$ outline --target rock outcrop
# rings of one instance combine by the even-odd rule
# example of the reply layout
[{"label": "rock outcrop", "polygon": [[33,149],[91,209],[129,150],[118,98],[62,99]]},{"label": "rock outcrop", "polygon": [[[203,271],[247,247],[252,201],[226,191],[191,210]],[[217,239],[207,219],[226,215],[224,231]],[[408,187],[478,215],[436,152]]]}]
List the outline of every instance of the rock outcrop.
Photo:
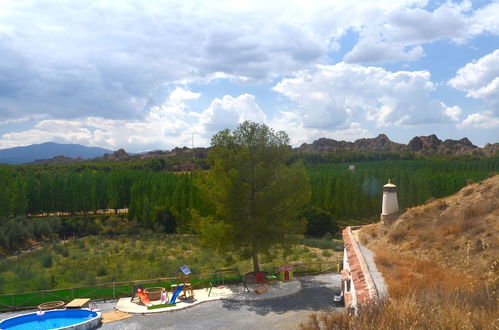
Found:
[{"label": "rock outcrop", "polygon": [[341,141],[325,138],[321,138],[310,144],[305,143],[294,150],[297,152],[391,152],[412,152],[418,154],[440,154],[463,155],[473,155],[471,154],[490,156],[497,155],[499,151],[499,143],[491,144],[487,144],[484,148],[480,148],[472,144],[470,140],[466,137],[459,140],[448,139],[444,141],[441,140],[434,134],[427,136],[418,136],[411,139],[407,145],[398,143],[391,141],[385,134],[381,134],[374,138],[367,138],[359,139],[354,142]]}]

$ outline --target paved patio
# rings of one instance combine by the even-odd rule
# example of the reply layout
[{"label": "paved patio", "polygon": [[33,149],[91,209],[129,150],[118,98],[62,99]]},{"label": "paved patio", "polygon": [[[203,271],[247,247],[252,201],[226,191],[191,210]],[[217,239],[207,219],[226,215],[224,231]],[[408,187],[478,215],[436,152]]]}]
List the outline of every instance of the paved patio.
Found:
[{"label": "paved patio", "polygon": [[[130,318],[103,324],[101,329],[105,330],[178,329],[184,329],[188,330],[199,329],[295,329],[313,312],[326,311],[340,311],[344,309],[335,306],[333,302],[333,296],[339,292],[341,284],[341,274],[320,274],[322,275],[304,276],[299,278],[300,286],[299,291],[287,291],[288,296],[283,296],[286,289],[280,290],[270,290],[265,294],[261,295],[249,294],[240,296],[238,301],[237,294],[232,298],[220,298],[204,303],[199,303],[187,308],[173,312],[145,314],[134,314]],[[112,311],[117,304],[100,302],[94,305],[103,312]]]},{"label": "paved patio", "polygon": [[[281,298],[298,294],[302,289],[301,282],[297,280],[292,281],[271,283],[263,285],[248,285],[249,292],[245,289],[243,285],[234,285],[213,287],[211,291],[204,289],[200,289],[194,290],[194,297],[189,299],[176,299],[176,306],[153,309],[150,310],[142,304],[131,302],[130,298],[123,298],[119,299],[115,309],[123,312],[137,314],[142,314],[168,312],[174,311],[191,307],[205,302],[222,299],[238,301],[257,301]],[[161,302],[159,301],[152,301],[152,305],[157,305]],[[257,288],[265,292],[258,294],[256,292]]]}]

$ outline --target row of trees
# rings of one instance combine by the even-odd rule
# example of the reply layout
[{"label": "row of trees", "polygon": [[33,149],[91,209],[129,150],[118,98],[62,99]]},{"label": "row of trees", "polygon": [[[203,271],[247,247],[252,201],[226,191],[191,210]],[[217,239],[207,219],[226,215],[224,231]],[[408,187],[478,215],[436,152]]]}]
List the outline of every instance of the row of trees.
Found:
[{"label": "row of trees", "polygon": [[[206,173],[198,173],[186,175],[139,170],[100,171],[88,170],[78,173],[73,172],[40,174],[35,171],[17,171],[12,167],[0,165],[0,218],[11,218],[28,214],[59,212],[83,212],[104,209],[129,208],[129,220],[136,219],[145,226],[151,227],[158,221],[171,228],[172,215],[179,222],[180,230],[190,230],[191,209],[206,215],[212,212],[208,203],[201,200],[194,181]],[[346,163],[330,164],[310,164],[306,167],[312,190],[309,206],[328,211],[334,219],[371,219],[380,214],[382,185],[390,178],[398,187],[398,195],[401,208],[409,207],[420,204],[432,197],[436,198],[452,194],[467,184],[468,180],[480,181],[499,168],[499,158],[488,158],[479,160],[461,161],[435,160],[421,160],[361,162],[355,164],[355,170],[349,170]]]},{"label": "row of trees", "polygon": [[396,161],[392,160],[354,163],[355,169],[350,171],[347,164],[308,164],[308,172],[312,187],[312,198],[310,204],[330,212],[334,219],[373,219],[378,218],[381,211],[382,187],[390,178],[398,187],[398,193],[399,205],[402,209],[422,204],[430,198],[439,198],[453,194],[463,187],[470,181],[480,181],[499,169],[499,157],[467,161],[463,160],[416,160]]}]

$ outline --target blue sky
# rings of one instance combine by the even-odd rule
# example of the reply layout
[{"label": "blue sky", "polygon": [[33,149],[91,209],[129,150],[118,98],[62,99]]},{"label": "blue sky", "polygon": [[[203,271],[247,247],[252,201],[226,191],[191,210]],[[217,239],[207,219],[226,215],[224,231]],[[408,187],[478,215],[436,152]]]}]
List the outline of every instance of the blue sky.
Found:
[{"label": "blue sky", "polygon": [[276,130],[286,130],[294,146],[323,137],[351,141],[384,133],[395,142],[406,143],[414,136],[436,134],[442,139],[467,137],[478,146],[499,141],[499,1],[435,1],[413,0],[357,1],[187,1],[57,1],[53,0],[19,1],[0,0],[0,148],[52,141],[127,150],[132,152],[188,146],[207,146],[212,135],[223,128],[234,128],[245,119],[264,122]]}]

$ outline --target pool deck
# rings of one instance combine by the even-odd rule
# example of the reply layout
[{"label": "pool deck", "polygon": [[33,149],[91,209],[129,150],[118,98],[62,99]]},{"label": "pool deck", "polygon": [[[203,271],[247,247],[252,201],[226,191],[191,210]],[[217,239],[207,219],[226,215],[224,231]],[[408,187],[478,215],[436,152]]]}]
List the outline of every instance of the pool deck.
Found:
[{"label": "pool deck", "polygon": [[[165,312],[172,312],[190,308],[203,303],[212,301],[221,300],[246,302],[274,300],[287,297],[298,295],[303,291],[302,283],[298,280],[272,283],[261,286],[253,284],[248,285],[250,292],[246,291],[243,285],[229,285],[213,287],[209,297],[207,289],[200,289],[194,290],[194,298],[185,300],[177,299],[176,306],[171,307],[148,310],[146,306],[140,304],[132,303],[130,297],[122,298],[118,300],[104,301],[90,301],[89,306],[91,310],[102,312],[102,317],[105,319],[107,313],[114,311],[119,311],[136,315],[155,314]],[[37,311],[35,310],[26,310],[22,311],[0,313],[0,321],[7,318]],[[259,295],[254,291],[263,287],[267,290]],[[158,301],[152,301],[153,305],[161,303]]]},{"label": "pool deck", "polygon": [[[194,290],[194,297],[186,299],[176,299],[176,306],[148,310],[143,304],[133,303],[129,297],[119,299],[115,309],[124,312],[134,314],[146,314],[153,313],[170,312],[191,307],[202,303],[221,299],[239,301],[258,301],[276,299],[296,295],[302,291],[302,287],[301,282],[297,280],[291,281],[279,282],[262,285],[248,285],[249,292],[241,285],[220,286],[212,288],[211,293],[205,289],[200,289]],[[157,301],[151,301],[153,305],[161,304],[159,300]],[[257,294],[255,291],[259,289],[264,292]]]}]

